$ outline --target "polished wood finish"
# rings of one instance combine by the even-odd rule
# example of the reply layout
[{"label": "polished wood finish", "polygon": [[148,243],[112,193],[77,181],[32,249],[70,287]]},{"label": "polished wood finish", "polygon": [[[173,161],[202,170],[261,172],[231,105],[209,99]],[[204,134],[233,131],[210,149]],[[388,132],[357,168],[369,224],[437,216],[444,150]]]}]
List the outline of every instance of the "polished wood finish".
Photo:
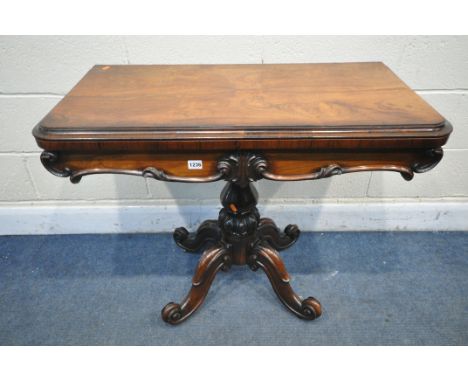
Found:
[{"label": "polished wood finish", "polygon": [[[301,318],[312,320],[321,314],[321,304],[314,298],[301,299],[290,287],[288,274],[277,252],[289,247],[298,239],[300,232],[297,226],[289,225],[282,231],[269,218],[261,218],[256,207],[258,197],[252,183],[258,180],[289,181],[313,180],[360,171],[398,171],[405,180],[411,180],[415,173],[423,173],[437,165],[443,156],[442,148],[452,131],[451,125],[382,63],[347,63],[341,64],[215,65],[159,65],[95,66],[32,131],[42,150],[41,161],[46,169],[56,176],[67,177],[75,184],[88,175],[109,173],[149,177],[159,181],[197,183],[223,180],[227,182],[221,196],[223,206],[217,220],[207,220],[192,234],[182,227],[173,232],[177,245],[190,252],[205,249],[197,268],[187,297],[180,303],[170,303],[162,311],[162,318],[173,325],[184,321],[201,305],[218,271],[228,270],[231,265],[247,265],[254,270],[261,268],[266,274],[279,298],[288,309]],[[200,161],[203,165],[195,170],[188,167],[188,161]]]},{"label": "polished wood finish", "polygon": [[289,225],[282,233],[271,219],[265,218],[261,219],[256,207],[258,196],[252,182],[248,180],[249,167],[255,161],[249,160],[255,156],[242,154],[236,157],[229,172],[232,176],[221,193],[221,202],[223,206],[219,214],[217,227],[209,220],[202,223],[196,233],[190,236],[185,228],[181,227],[175,230],[174,237],[177,244],[188,251],[195,251],[210,242],[215,242],[202,255],[194,275],[191,288],[188,294],[180,304],[173,302],[168,303],[161,312],[163,320],[171,324],[178,324],[184,321],[199,308],[206,296],[213,280],[219,270],[228,271],[232,264],[239,265],[247,265],[254,271],[260,268],[266,273],[274,290],[282,303],[293,313],[303,319],[312,320],[320,316],[322,311],[320,303],[313,297],[302,299],[296,294],[290,285],[290,279],[285,267],[277,251],[285,249],[292,245],[298,239],[300,232],[297,226]]},{"label": "polished wood finish", "polygon": [[[65,152],[52,152],[44,151],[41,156],[42,164],[55,176],[69,177],[73,183],[79,182],[83,176],[97,174],[106,174],[110,173],[141,176],[167,181],[188,182],[212,182],[225,179],[226,175],[219,166],[230,158],[218,153],[199,153],[193,152],[167,153],[159,154],[155,153],[141,154],[84,154]],[[369,171],[392,171],[401,173],[404,179],[411,180],[415,173],[428,171],[436,165],[441,160],[443,153],[441,147],[436,149],[387,151],[305,152],[267,152],[263,155],[257,155],[258,165],[255,169],[257,179],[265,178],[276,181],[290,181],[311,180],[354,172]],[[188,169],[187,164],[188,160],[203,160],[203,168],[195,171]]]},{"label": "polished wood finish", "polygon": [[161,313],[163,320],[171,324],[178,324],[184,321],[199,308],[205,298],[217,272],[222,269],[228,270],[230,266],[230,259],[227,248],[219,244],[215,247],[206,250],[203,254],[199,262],[192,280],[192,286],[188,294],[183,301],[179,304],[172,302],[167,304],[163,309]]},{"label": "polished wood finish", "polygon": [[346,63],[340,64],[213,65],[201,65],[95,66],[49,114],[39,123],[34,132],[40,146],[46,150],[113,151],[227,150],[296,149],[332,149],[350,147],[362,148],[391,147],[414,147],[415,139],[423,147],[440,147],[445,143],[451,130],[444,118],[408,87],[382,63]]},{"label": "polished wood finish", "polygon": [[186,228],[182,227],[177,228],[173,233],[173,237],[178,246],[189,252],[196,252],[207,245],[209,243],[218,243],[222,237],[220,228],[218,224],[217,220],[206,220],[198,227],[197,231],[191,234],[188,232]]},{"label": "polished wood finish", "polygon": [[78,130],[89,132],[103,130],[130,132],[133,137],[135,127],[156,131],[160,128],[172,128],[178,131],[193,128],[221,128],[229,130],[240,127],[249,129],[253,127],[285,127],[292,128],[317,126],[372,126],[441,125],[445,119],[412,91],[382,63],[346,63],[342,64],[285,64],[263,65],[201,65],[95,66],[87,74],[41,123],[44,128]]}]

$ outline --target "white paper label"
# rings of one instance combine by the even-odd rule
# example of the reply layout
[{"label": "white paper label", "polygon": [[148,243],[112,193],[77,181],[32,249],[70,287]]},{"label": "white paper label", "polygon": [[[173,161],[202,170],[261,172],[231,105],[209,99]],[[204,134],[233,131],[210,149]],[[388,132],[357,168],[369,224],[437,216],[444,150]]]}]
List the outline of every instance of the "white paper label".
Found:
[{"label": "white paper label", "polygon": [[199,170],[203,169],[203,164],[202,160],[188,160],[188,169],[191,170]]}]

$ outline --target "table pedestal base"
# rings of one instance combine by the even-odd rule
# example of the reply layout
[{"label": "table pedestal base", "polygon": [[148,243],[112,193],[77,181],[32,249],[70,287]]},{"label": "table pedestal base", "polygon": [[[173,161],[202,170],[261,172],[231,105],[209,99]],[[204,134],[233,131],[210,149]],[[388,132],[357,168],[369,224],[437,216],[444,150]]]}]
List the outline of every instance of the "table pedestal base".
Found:
[{"label": "table pedestal base", "polygon": [[221,194],[221,201],[224,208],[220,211],[218,220],[208,220],[202,223],[196,232],[191,234],[184,228],[177,228],[174,233],[174,239],[179,246],[187,251],[194,252],[206,247],[200,259],[192,280],[192,286],[188,294],[180,304],[172,302],[167,304],[162,311],[162,319],[171,324],[177,324],[188,318],[203,302],[216,275],[219,270],[228,271],[232,264],[247,265],[255,271],[261,268],[267,275],[275,292],[283,304],[293,313],[302,319],[313,320],[321,315],[321,305],[313,296],[302,300],[293,290],[289,283],[289,276],[278,252],[291,246],[299,238],[300,231],[296,225],[288,225],[282,233],[272,220],[267,218],[260,218],[259,213],[256,207],[258,196],[252,183],[242,184],[228,182]]}]

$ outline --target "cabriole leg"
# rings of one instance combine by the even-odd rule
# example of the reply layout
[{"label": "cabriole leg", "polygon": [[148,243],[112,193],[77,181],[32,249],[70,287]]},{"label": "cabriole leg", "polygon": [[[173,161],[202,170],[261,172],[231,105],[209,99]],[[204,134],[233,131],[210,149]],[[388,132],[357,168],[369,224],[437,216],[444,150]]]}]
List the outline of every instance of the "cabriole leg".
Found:
[{"label": "cabriole leg", "polygon": [[195,233],[189,233],[186,228],[182,227],[177,228],[173,233],[173,237],[177,245],[185,250],[189,252],[196,252],[207,245],[209,243],[217,243],[221,238],[221,233],[217,220],[205,220],[199,227]]},{"label": "cabriole leg", "polygon": [[256,271],[258,268],[262,268],[268,277],[274,290],[281,301],[289,310],[302,319],[313,320],[321,315],[321,306],[318,300],[312,297],[301,299],[293,290],[289,283],[290,279],[283,262],[276,250],[266,244],[258,244],[254,249],[248,259],[248,264],[252,270]]},{"label": "cabriole leg", "polygon": [[258,228],[258,234],[263,241],[267,241],[273,248],[279,251],[283,250],[293,245],[297,240],[300,234],[300,231],[297,225],[291,224],[286,227],[282,233],[274,222],[274,221],[268,218],[261,218]]},{"label": "cabriole leg", "polygon": [[163,320],[171,324],[177,324],[182,322],[195,312],[203,302],[216,275],[220,269],[228,270],[231,264],[231,258],[228,250],[223,245],[217,245],[206,250],[201,257],[192,280],[192,286],[188,294],[183,301],[179,304],[171,302],[164,307],[161,312]]}]

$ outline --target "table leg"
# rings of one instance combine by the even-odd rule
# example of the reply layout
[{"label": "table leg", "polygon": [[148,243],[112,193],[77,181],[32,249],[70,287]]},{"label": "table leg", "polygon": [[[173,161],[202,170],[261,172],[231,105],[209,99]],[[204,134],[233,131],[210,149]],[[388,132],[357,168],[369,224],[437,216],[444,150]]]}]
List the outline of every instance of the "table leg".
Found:
[{"label": "table leg", "polygon": [[163,320],[171,324],[178,324],[188,318],[203,302],[216,275],[220,269],[228,270],[231,264],[231,258],[228,249],[219,244],[214,247],[205,250],[199,261],[198,265],[192,280],[192,286],[188,294],[183,301],[179,304],[171,302],[164,307],[161,312]]},{"label": "table leg", "polygon": [[313,320],[321,315],[321,306],[318,300],[312,297],[304,299],[300,298],[293,290],[289,283],[290,280],[284,264],[276,250],[272,248],[267,244],[263,243],[259,243],[254,249],[248,259],[248,264],[251,269],[255,271],[259,268],[262,268],[268,277],[274,290],[281,301],[289,310],[302,319]]},{"label": "table leg", "polygon": [[283,250],[293,245],[297,240],[300,234],[300,231],[297,225],[291,224],[286,227],[282,233],[272,219],[266,218],[262,218],[259,223],[258,230],[258,234],[263,240],[268,242],[273,248],[279,251]]},{"label": "table leg", "polygon": [[187,251],[192,252],[196,252],[209,243],[216,243],[220,241],[221,237],[221,231],[218,225],[217,220],[205,220],[199,227],[195,233],[190,234],[185,227],[180,227],[175,230],[173,234],[174,239],[177,245]]}]

